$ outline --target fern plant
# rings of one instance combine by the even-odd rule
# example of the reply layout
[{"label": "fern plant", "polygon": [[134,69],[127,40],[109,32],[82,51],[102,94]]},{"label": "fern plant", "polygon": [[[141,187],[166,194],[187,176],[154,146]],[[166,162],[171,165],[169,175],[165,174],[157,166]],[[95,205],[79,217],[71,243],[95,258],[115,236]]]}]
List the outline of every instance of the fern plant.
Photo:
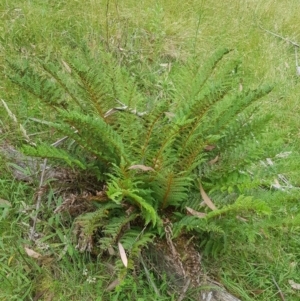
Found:
[{"label": "fern plant", "polygon": [[[23,150],[28,155],[60,159],[78,170],[87,170],[107,185],[106,193],[107,199],[115,206],[99,204],[95,212],[78,217],[77,221],[87,236],[91,236],[100,228],[106,239],[102,240],[101,247],[107,248],[119,239],[124,233],[125,223],[138,224],[151,224],[161,229],[165,215],[170,219],[170,211],[179,211],[185,206],[197,189],[196,180],[199,179],[206,190],[218,192],[231,191],[240,192],[259,184],[254,175],[247,172],[247,166],[260,157],[261,151],[256,141],[256,135],[261,131],[269,116],[260,116],[256,114],[258,107],[255,103],[273,89],[269,85],[261,86],[254,90],[240,89],[239,61],[233,60],[231,51],[227,49],[219,50],[201,67],[192,60],[185,63],[174,63],[171,70],[166,76],[170,89],[154,97],[151,92],[140,89],[133,75],[115,61],[113,56],[102,51],[94,55],[85,47],[72,57],[56,60],[9,63],[12,71],[9,76],[12,81],[39,101],[46,103],[55,114],[55,120],[41,121],[58,132],[69,137],[81,150],[79,155],[71,149],[59,149],[42,142],[35,147],[24,145]],[[207,216],[206,222],[215,217],[242,210],[268,211],[262,206],[253,205],[246,197]],[[178,220],[177,231],[196,229],[200,225],[196,217],[185,217],[181,214],[172,217]],[[122,211],[122,206],[133,209],[128,217]],[[212,223],[210,230],[220,232],[220,228]],[[203,223],[201,229],[206,230]],[[197,202],[201,199],[199,194]]]}]

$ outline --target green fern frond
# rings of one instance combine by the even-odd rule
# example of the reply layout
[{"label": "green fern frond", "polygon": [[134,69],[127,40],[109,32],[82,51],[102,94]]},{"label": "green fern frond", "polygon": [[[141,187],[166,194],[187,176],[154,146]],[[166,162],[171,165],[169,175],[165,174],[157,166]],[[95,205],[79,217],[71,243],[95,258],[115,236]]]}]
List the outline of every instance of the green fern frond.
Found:
[{"label": "green fern frond", "polygon": [[[184,69],[180,66],[181,71],[176,69],[176,86],[180,94],[179,97],[185,101],[193,100],[201,91],[206,82],[208,81],[212,73],[214,72],[217,65],[231,50],[227,49],[228,48],[224,48],[216,51],[205,63],[203,67],[199,68],[199,65],[195,64],[194,60],[187,64],[188,68]],[[182,81],[182,78],[193,79],[192,81]]]},{"label": "green fern frond", "polygon": [[75,165],[83,170],[86,169],[86,165],[80,159],[73,156],[67,152],[61,149],[55,148],[57,147],[50,146],[47,144],[41,144],[36,147],[28,146],[30,145],[25,145],[22,147],[22,151],[27,155],[35,157],[48,158],[58,159],[63,161],[73,168]]},{"label": "green fern frond", "polygon": [[151,154],[154,148],[160,144],[159,140],[153,137],[163,138],[162,124],[162,120],[165,120],[165,115],[168,110],[168,105],[165,103],[158,103],[153,109],[149,111],[149,113],[145,115],[141,122],[143,126],[144,130],[142,132],[142,139],[140,145],[140,151],[142,161],[147,157],[153,157],[149,153]]},{"label": "green fern frond", "polygon": [[208,222],[205,218],[203,219],[199,219],[198,217],[192,216],[182,216],[184,217],[180,217],[179,221],[175,222],[173,225],[173,233],[174,237],[178,237],[181,233],[187,231],[187,232],[194,231],[203,234],[203,232],[219,234],[223,234],[224,233],[224,229],[219,225],[215,224],[215,222],[211,221]]},{"label": "green fern frond", "polygon": [[210,219],[230,214],[240,214],[244,212],[252,211],[256,213],[256,214],[267,215],[267,216],[271,214],[271,208],[264,202],[259,200],[255,200],[252,196],[246,196],[241,195],[237,199],[234,204],[224,206],[223,208],[209,212],[205,218]]},{"label": "green fern frond", "polygon": [[29,93],[33,96],[48,104],[50,107],[61,106],[66,107],[66,100],[62,96],[64,93],[63,89],[57,84],[57,82],[50,79],[45,75],[31,67],[28,62],[18,64],[18,63],[7,62],[14,73],[7,74],[12,82]]},{"label": "green fern frond", "polygon": [[125,230],[125,227],[129,225],[130,222],[137,218],[138,214],[131,214],[127,217],[124,212],[123,214],[119,215],[121,216],[110,217],[101,228],[101,234],[104,236],[100,238],[99,244],[100,248],[105,251],[110,247],[115,246]]},{"label": "green fern frond", "polygon": [[133,175],[132,171],[127,171],[125,167],[119,167],[115,165],[115,175],[110,174],[110,179],[107,184],[107,195],[113,202],[120,203],[127,200],[130,203],[138,207],[142,211],[145,222],[147,225],[150,221],[154,225],[161,222],[159,217],[155,209],[152,204],[154,203],[151,189],[143,189],[142,184],[143,184],[138,178],[136,179],[131,175]]},{"label": "green fern frond", "polygon": [[[122,139],[115,130],[102,119],[95,116],[85,115],[74,111],[72,112],[68,112],[60,110],[60,114],[65,123],[69,124],[70,128],[66,134],[69,135],[82,146],[82,147],[91,152],[95,152],[108,161],[115,162],[115,163],[120,162],[122,157],[126,160],[128,160],[127,153],[126,155]],[[75,128],[77,131],[76,133],[71,129]],[[59,130],[60,125],[57,126]]]},{"label": "green fern frond", "polygon": [[40,60],[39,63],[42,68],[47,72],[50,77],[51,81],[55,80],[55,81],[60,87],[60,97],[65,98],[65,94],[69,96],[79,107],[80,109],[84,110],[85,106],[84,101],[77,96],[75,90],[74,84],[70,77],[66,72],[62,72],[62,71],[57,63],[49,62],[46,63]]},{"label": "green fern frond", "polygon": [[184,176],[181,174],[176,174],[171,171],[166,171],[168,172],[158,175],[157,177],[151,184],[151,188],[154,193],[154,198],[159,205],[159,207],[163,209],[169,206],[178,206],[181,202],[187,198],[189,188],[191,184],[191,178]]},{"label": "green fern frond", "polygon": [[162,224],[160,219],[155,209],[151,206],[147,200],[140,196],[140,192],[141,191],[138,190],[134,191],[124,191],[123,195],[131,200],[137,205],[139,206],[143,214],[145,221],[146,225],[147,224],[151,221],[154,227],[157,224]]},{"label": "green fern frond", "polygon": [[90,212],[82,214],[80,216],[75,219],[74,224],[75,229],[79,228],[80,233],[79,237],[83,238],[85,241],[91,238],[95,233],[98,229],[100,229],[105,226],[108,222],[108,218],[112,212],[115,212],[115,210],[122,210],[122,206],[117,204],[112,203],[109,203],[105,204],[101,204],[100,208],[96,209],[94,212]]},{"label": "green fern frond", "polygon": [[120,240],[125,250],[128,250],[131,258],[137,257],[139,256],[142,249],[146,247],[149,243],[153,242],[155,236],[154,234],[150,232],[146,232],[139,229],[134,228],[127,231],[126,231]]},{"label": "green fern frond", "polygon": [[253,91],[250,90],[237,95],[233,93],[227,100],[228,107],[227,105],[222,110],[218,112],[216,116],[212,118],[212,126],[209,130],[211,134],[221,134],[231,125],[236,123],[236,117],[254,103],[271,92],[274,87],[267,85]]}]

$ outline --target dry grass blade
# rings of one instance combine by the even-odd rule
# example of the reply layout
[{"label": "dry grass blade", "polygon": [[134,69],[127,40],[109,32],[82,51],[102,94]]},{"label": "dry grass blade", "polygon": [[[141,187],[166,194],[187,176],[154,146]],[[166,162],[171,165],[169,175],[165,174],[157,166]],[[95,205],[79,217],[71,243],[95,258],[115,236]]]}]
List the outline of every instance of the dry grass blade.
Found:
[{"label": "dry grass blade", "polygon": [[61,60],[63,65],[68,73],[71,73],[72,71],[69,65],[63,60]]},{"label": "dry grass blade", "polygon": [[23,127],[21,123],[20,125],[16,117],[11,111],[6,103],[3,99],[1,99],[2,103],[6,110],[9,116],[13,121],[14,123],[18,125],[23,136],[26,142],[33,146],[36,146],[36,144],[31,141],[24,127]]}]

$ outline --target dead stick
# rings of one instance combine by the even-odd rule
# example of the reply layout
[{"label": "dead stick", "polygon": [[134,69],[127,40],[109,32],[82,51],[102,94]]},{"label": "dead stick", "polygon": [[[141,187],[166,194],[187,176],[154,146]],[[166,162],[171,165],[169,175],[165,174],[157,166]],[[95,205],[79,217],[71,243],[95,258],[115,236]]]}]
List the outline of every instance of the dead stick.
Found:
[{"label": "dead stick", "polygon": [[44,177],[47,164],[47,159],[44,159],[44,161],[42,167],[42,171],[40,179],[38,196],[37,198],[36,209],[35,207],[36,214],[33,220],[33,225],[30,230],[30,234],[29,236],[30,240],[34,240],[34,237],[36,225],[38,214],[39,209],[40,207],[42,196],[41,188],[43,185],[44,181]]},{"label": "dead stick", "polygon": [[264,28],[260,25],[259,26],[260,28],[268,33],[281,39],[287,42],[288,42],[294,46],[300,48],[300,45],[297,43],[293,41],[278,34]]},{"label": "dead stick", "polygon": [[[37,199],[36,208],[35,207],[36,214],[33,220],[33,226],[31,227],[29,236],[30,240],[34,240],[34,237],[37,220],[39,208],[40,208],[42,198],[42,194],[41,189],[44,183],[45,172],[47,165],[47,158],[45,158],[42,167],[42,171],[39,184],[39,190]],[[68,139],[68,136],[66,136],[62,138],[51,144],[51,146],[57,147],[67,139]],[[79,131],[75,131],[76,134]]]},{"label": "dead stick", "polygon": [[187,291],[190,285],[191,280],[189,277],[186,281],[186,282],[179,297],[177,301],[182,301],[185,297]]},{"label": "dead stick", "polygon": [[109,110],[105,113],[104,118],[106,118],[111,115],[118,111],[123,111],[139,116],[137,117],[142,117],[148,113],[146,112],[139,112],[135,109],[133,109],[129,107],[120,101],[118,100],[115,101],[122,105],[122,107],[115,107]]},{"label": "dead stick", "polygon": [[282,301],[286,301],[286,300],[281,290],[274,277],[273,275],[272,278],[275,285],[278,290],[278,293]]}]

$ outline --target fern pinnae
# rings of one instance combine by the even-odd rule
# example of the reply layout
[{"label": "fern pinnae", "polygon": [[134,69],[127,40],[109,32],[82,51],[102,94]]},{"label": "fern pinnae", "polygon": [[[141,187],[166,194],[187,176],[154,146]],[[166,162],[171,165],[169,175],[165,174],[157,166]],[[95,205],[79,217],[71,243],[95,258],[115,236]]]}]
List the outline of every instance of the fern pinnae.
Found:
[{"label": "fern pinnae", "polygon": [[241,93],[237,95],[233,94],[231,97],[231,101],[229,102],[234,102],[236,105],[227,110],[220,113],[218,117],[214,120],[214,123],[219,126],[215,128],[219,133],[228,126],[229,123],[233,123],[234,122],[234,118],[247,109],[255,102],[257,101],[268,94],[272,91],[273,87],[269,85],[267,85],[255,90],[249,90],[245,92]]},{"label": "fern pinnae", "polygon": [[191,178],[180,173],[176,173],[171,170],[157,175],[156,179],[151,184],[151,188],[154,193],[154,199],[159,202],[159,208],[163,209],[169,206],[177,206],[186,199],[187,195],[188,189],[191,183]]},{"label": "fern pinnae", "polygon": [[160,123],[165,115],[166,110],[166,106],[158,104],[156,107],[145,116],[143,123],[145,129],[144,138],[144,142],[141,147],[141,158],[144,159],[146,155],[146,153],[149,147],[151,138],[154,136],[153,132],[154,132],[156,126],[160,125]]},{"label": "fern pinnae", "polygon": [[196,79],[193,83],[192,92],[193,93],[188,96],[193,99],[198,95],[214,71],[217,65],[224,57],[224,56],[228,54],[232,50],[225,48],[217,50],[211,57],[210,57],[202,68],[194,75]]},{"label": "fern pinnae", "polygon": [[140,196],[134,192],[126,190],[125,192],[124,190],[124,194],[125,198],[126,196],[130,198],[132,200],[139,206],[143,213],[143,215],[145,219],[145,223],[147,224],[151,221],[154,227],[160,220],[160,219],[157,213],[153,207],[144,199]]},{"label": "fern pinnae", "polygon": [[[105,119],[105,114],[108,109],[106,102],[109,97],[108,93],[103,88],[104,91],[99,92],[99,88],[94,87],[98,86],[102,87],[101,83],[96,81],[97,75],[92,68],[88,68],[85,70],[80,68],[80,64],[73,60],[68,62],[80,83],[82,83],[78,87],[83,98],[87,100],[86,105],[91,105],[95,108],[100,118]],[[101,100],[101,105],[99,104]]]},{"label": "fern pinnae", "polygon": [[71,155],[67,152],[58,148],[44,144],[41,144],[36,147],[28,146],[30,145],[25,145],[22,147],[22,151],[26,154],[34,157],[49,158],[58,159],[62,160],[72,167],[74,164],[84,170],[86,167],[83,162],[74,156]]},{"label": "fern pinnae", "polygon": [[58,74],[58,70],[54,64],[50,63],[47,64],[40,60],[39,62],[42,67],[52,78],[56,80],[56,81],[62,88],[71,98],[82,110],[84,107],[82,103],[69,88],[68,86]]},{"label": "fern pinnae", "polygon": [[158,171],[164,167],[169,166],[167,165],[172,165],[177,159],[174,155],[174,151],[171,147],[175,140],[178,136],[181,131],[181,127],[175,124],[174,124],[169,127],[165,127],[164,130],[165,133],[168,133],[163,141],[161,141],[158,151],[155,154],[153,160],[154,164],[157,166],[156,169]]},{"label": "fern pinnae", "polygon": [[200,142],[199,143],[195,142],[196,143],[186,150],[186,153],[180,157],[179,158],[178,162],[176,165],[179,170],[183,170],[184,174],[188,175],[190,173],[199,165],[204,162],[205,162],[207,156],[204,152],[203,150],[204,148],[207,144]]},{"label": "fern pinnae", "polygon": [[[133,213],[128,216],[124,215],[114,217],[110,217],[108,222],[104,225],[102,229],[102,233],[107,237],[109,237],[109,243],[108,245],[106,241],[106,248],[110,245],[115,245],[122,235],[124,231],[124,227],[130,223],[132,221],[138,217],[138,213]],[[104,243],[101,243],[102,247],[104,247]]]},{"label": "fern pinnae", "polygon": [[30,94],[38,99],[54,108],[59,104],[60,97],[62,93],[61,92],[54,82],[50,81],[45,75],[41,75],[35,72],[28,63],[24,68],[14,63],[8,62],[10,67],[14,70],[14,75],[8,74],[8,78],[15,84],[19,87],[23,89]]},{"label": "fern pinnae", "polygon": [[[188,148],[195,143],[193,142],[197,140],[203,141],[204,138],[202,132],[204,129],[205,121],[208,122],[204,118],[205,116],[214,105],[220,101],[222,101],[228,89],[226,87],[219,96],[215,92],[211,92],[215,94],[209,101],[209,96],[205,97],[202,101],[201,110],[199,111],[192,107],[190,111],[191,116],[196,116],[190,126],[186,128],[184,132],[183,130],[183,135],[184,139],[180,139],[177,143],[179,144],[178,149],[180,149],[180,157],[184,157],[187,149]],[[195,114],[196,110],[200,113]],[[195,106],[200,107],[197,103]]]}]

